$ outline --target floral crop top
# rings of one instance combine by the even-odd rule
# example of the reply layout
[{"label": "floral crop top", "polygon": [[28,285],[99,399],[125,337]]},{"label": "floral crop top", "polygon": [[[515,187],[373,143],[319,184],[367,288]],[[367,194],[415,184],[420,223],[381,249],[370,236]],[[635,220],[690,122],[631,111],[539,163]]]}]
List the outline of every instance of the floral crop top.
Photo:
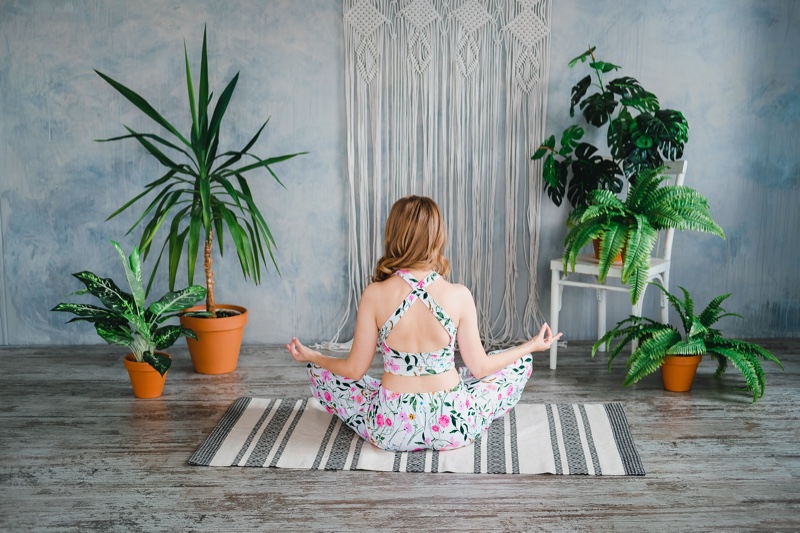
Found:
[{"label": "floral crop top", "polygon": [[[427,275],[422,281],[418,281],[405,270],[398,270],[395,274],[403,278],[412,287],[412,291],[404,300],[379,330],[378,347],[384,358],[384,371],[393,374],[407,376],[417,376],[443,373],[455,367],[454,361],[455,343],[457,329],[451,318],[447,314],[433,299],[425,289],[431,283],[439,277],[438,273],[434,271]],[[392,329],[417,298],[424,303],[446,330],[450,337],[448,345],[441,349],[433,352],[415,353],[400,352],[389,347],[386,341]]]}]

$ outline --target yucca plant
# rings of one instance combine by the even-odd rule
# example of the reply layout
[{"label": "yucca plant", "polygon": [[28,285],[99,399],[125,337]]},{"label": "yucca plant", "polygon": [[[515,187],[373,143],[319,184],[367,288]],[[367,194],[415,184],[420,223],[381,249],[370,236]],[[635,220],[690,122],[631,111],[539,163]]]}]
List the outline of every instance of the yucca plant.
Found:
[{"label": "yucca plant", "polygon": [[594,239],[600,238],[599,271],[598,281],[602,283],[616,257],[622,252],[623,258],[621,276],[622,283],[631,283],[631,301],[635,304],[644,292],[648,277],[650,255],[658,239],[658,231],[669,228],[698,231],[715,234],[724,238],[724,232],[712,219],[706,198],[694,189],[680,185],[661,185],[670,177],[662,174],[663,168],[643,170],[629,188],[625,202],[621,201],[613,192],[606,190],[591,191],[589,203],[584,207],[573,210],[568,219],[569,231],[565,239],[564,266],[565,272],[570,265],[573,271],[580,250]]},{"label": "yucca plant", "polygon": [[572,87],[569,115],[574,118],[576,107],[580,109],[587,124],[598,129],[608,124],[606,136],[610,157],[601,156],[597,147],[587,142],[581,142],[585,132],[582,126],[572,125],[563,131],[558,149],[555,134],[548,137],[531,158],[535,160],[544,158],[543,177],[546,192],[555,205],[560,206],[565,195],[574,209],[586,206],[593,190],[609,190],[615,193],[621,193],[625,180],[634,181],[637,174],[642,170],[660,167],[665,160],[674,161],[682,157],[685,144],[688,140],[688,122],[679,110],[661,109],[658,97],[645,89],[635,78],[624,76],[605,82],[603,76],[622,67],[595,58],[595,47],[591,47],[568,63],[571,69],[579,63],[588,63],[591,72]]},{"label": "yucca plant", "polygon": [[[755,402],[765,394],[765,375],[760,360],[772,361],[783,368],[779,360],[767,350],[753,343],[723,337],[721,331],[712,327],[721,319],[727,317],[742,317],[738,314],[726,312],[721,305],[731,294],[725,294],[714,297],[702,312],[695,314],[693,300],[687,290],[681,286],[683,300],[668,292],[660,283],[652,283],[662,291],[678,314],[684,331],[683,335],[672,325],[633,315],[621,321],[593,345],[592,352],[593,358],[602,344],[606,347],[609,371],[614,358],[633,340],[640,344],[630,355],[627,362],[628,371],[623,384],[630,385],[659,369],[667,356],[708,355],[717,361],[716,377],[721,377],[726,370],[729,362],[741,372]],[[611,343],[616,339],[620,339],[612,350]]]},{"label": "yucca plant", "polygon": [[112,242],[122,261],[131,293],[124,291],[110,278],[103,278],[89,271],[72,274],[87,287],[69,295],[91,294],[100,300],[104,307],[80,303],[60,303],[50,311],[67,312],[78,315],[67,323],[82,321],[93,323],[98,335],[108,343],[128,347],[134,355],[136,361],[148,363],[163,376],[171,364],[171,358],[155,352],[172,346],[177,339],[184,336],[197,338],[193,331],[177,325],[162,325],[165,321],[175,317],[179,311],[196,303],[205,297],[207,289],[197,284],[178,291],[169,292],[150,305],[146,305],[139,250],[135,248],[127,260],[118,242]]},{"label": "yucca plant", "polygon": [[219,151],[221,124],[239,78],[238,72],[220,94],[215,106],[211,110],[212,96],[209,89],[206,33],[204,29],[198,92],[196,96],[185,43],[184,44],[185,67],[191,128],[185,136],[140,95],[101,72],[95,71],[115,89],[168,133],[166,138],[154,133],[140,133],[126,126],[128,135],[99,140],[104,142],[135,138],[165,169],[165,173],[145,186],[145,190],[126,203],[107,218],[112,219],[146,196],[155,195],[128,232],[147,219],[139,246],[144,259],[149,255],[153,241],[161,228],[166,225],[168,229],[147,289],[148,293],[165,250],[168,254],[169,288],[174,289],[179,264],[185,247],[188,282],[192,285],[198,251],[203,248],[203,263],[207,290],[206,311],[209,316],[216,316],[217,310],[214,293],[214,276],[212,268],[212,250],[215,234],[220,254],[224,253],[223,228],[227,228],[234,245],[245,279],[252,278],[257,285],[260,281],[262,265],[268,268],[267,255],[277,270],[277,265],[273,252],[275,240],[253,197],[246,175],[257,169],[266,169],[278,184],[283,185],[271,166],[294,157],[300,153],[266,158],[258,157],[250,151],[267,125],[268,118],[241,150]]}]

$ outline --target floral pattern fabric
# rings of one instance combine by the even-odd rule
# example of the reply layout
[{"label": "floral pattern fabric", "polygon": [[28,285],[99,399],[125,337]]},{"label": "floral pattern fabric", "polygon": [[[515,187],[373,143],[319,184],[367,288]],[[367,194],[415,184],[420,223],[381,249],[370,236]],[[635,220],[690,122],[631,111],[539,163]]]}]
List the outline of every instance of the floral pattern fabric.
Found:
[{"label": "floral pattern fabric", "polygon": [[379,380],[367,375],[358,380],[346,378],[309,363],[307,369],[313,395],[329,412],[336,415],[360,436],[380,448],[395,451],[415,451],[423,449],[447,450],[468,445],[489,426],[492,421],[505,415],[519,400],[525,385],[531,374],[533,357],[529,354],[491,375],[479,380],[465,368],[459,368],[461,382],[451,390],[426,393],[399,393],[385,389]]},{"label": "floral pattern fabric", "polygon": [[[379,351],[384,355],[384,371],[397,375],[416,376],[444,373],[454,367],[455,340],[457,330],[452,320],[443,309],[435,301],[425,289],[431,283],[440,276],[436,271],[432,272],[421,281],[416,280],[410,273],[404,270],[398,270],[395,274],[403,278],[413,289],[380,329],[378,341]],[[449,336],[449,342],[447,346],[434,352],[412,353],[402,352],[392,349],[387,343],[387,339],[392,329],[417,298],[431,311],[447,332]]]}]

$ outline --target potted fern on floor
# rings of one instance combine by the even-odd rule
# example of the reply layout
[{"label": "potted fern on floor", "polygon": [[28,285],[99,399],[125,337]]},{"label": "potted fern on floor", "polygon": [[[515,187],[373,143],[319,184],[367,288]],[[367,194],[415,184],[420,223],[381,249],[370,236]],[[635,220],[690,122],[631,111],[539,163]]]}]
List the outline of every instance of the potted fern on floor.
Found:
[{"label": "potted fern on floor", "polygon": [[209,88],[206,32],[204,30],[198,93],[195,93],[187,52],[184,45],[185,67],[191,129],[185,136],[140,95],[101,72],[95,71],[109,84],[168,133],[166,138],[154,133],[140,133],[126,126],[128,135],[102,140],[102,142],[135,139],[165,168],[164,174],[146,185],[144,190],[109,216],[114,218],[147,195],[155,195],[129,231],[144,223],[140,246],[144,259],[150,254],[153,242],[162,227],[168,228],[154,270],[154,275],[166,250],[170,288],[174,287],[178,269],[184,249],[189,283],[193,282],[198,254],[202,248],[207,297],[205,306],[188,309],[181,317],[182,324],[197,333],[197,340],[187,339],[195,371],[209,374],[228,373],[236,369],[247,312],[245,307],[217,303],[215,297],[215,279],[211,264],[214,240],[223,255],[224,228],[229,233],[245,278],[260,284],[262,266],[268,268],[267,256],[277,270],[273,249],[275,240],[253,196],[247,177],[253,170],[265,170],[282,186],[272,167],[296,156],[300,153],[264,158],[250,152],[267,124],[268,119],[242,149],[220,152],[220,127],[238,80],[238,72],[219,95],[216,105],[211,109],[212,94]]},{"label": "potted fern on floor", "polygon": [[[731,294],[724,294],[716,297],[699,313],[695,313],[693,300],[687,290],[682,287],[683,299],[671,294],[660,283],[652,283],[663,292],[680,317],[683,333],[673,326],[644,317],[632,315],[621,321],[593,345],[592,352],[593,358],[602,344],[606,346],[609,370],[613,361],[621,352],[624,347],[635,341],[640,344],[629,356],[627,363],[628,372],[623,384],[630,385],[661,368],[664,389],[681,393],[689,390],[702,356],[707,355],[717,362],[716,377],[721,377],[730,364],[740,371],[755,402],[765,394],[765,374],[760,361],[771,361],[783,368],[779,360],[771,353],[758,345],[740,340],[725,338],[720,330],[713,327],[721,318],[740,315],[726,312],[721,305]],[[616,339],[620,339],[612,350],[611,343]]]},{"label": "potted fern on floor", "polygon": [[165,321],[177,316],[179,311],[200,301],[206,294],[206,289],[197,284],[178,291],[169,292],[153,303],[146,306],[139,251],[136,247],[127,259],[118,243],[112,242],[122,261],[131,293],[124,291],[110,278],[103,278],[89,271],[72,274],[86,286],[73,294],[90,294],[98,298],[104,307],[88,304],[67,302],[58,304],[50,311],[71,313],[76,315],[69,323],[83,321],[92,323],[100,337],[108,343],[124,346],[131,351],[124,360],[136,397],[143,398],[159,397],[162,393],[167,373],[172,361],[165,351],[180,337],[195,338],[194,332],[179,325],[164,325]]}]

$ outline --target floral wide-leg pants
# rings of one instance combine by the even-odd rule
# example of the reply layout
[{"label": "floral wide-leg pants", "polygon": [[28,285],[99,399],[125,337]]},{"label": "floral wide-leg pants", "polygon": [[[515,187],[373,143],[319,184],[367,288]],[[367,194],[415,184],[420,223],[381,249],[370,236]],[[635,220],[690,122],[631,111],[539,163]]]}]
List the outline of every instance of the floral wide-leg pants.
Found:
[{"label": "floral wide-leg pants", "polygon": [[309,364],[307,369],[313,395],[331,413],[336,415],[359,435],[379,448],[395,451],[414,451],[422,449],[445,450],[469,445],[481,433],[486,430],[494,419],[504,416],[519,400],[525,385],[532,372],[532,355],[528,354],[506,367],[482,379],[477,379],[465,368],[459,368],[461,382],[451,390],[423,393],[398,393],[383,388],[379,379],[366,375],[358,380],[349,379],[332,373],[316,365]]}]

